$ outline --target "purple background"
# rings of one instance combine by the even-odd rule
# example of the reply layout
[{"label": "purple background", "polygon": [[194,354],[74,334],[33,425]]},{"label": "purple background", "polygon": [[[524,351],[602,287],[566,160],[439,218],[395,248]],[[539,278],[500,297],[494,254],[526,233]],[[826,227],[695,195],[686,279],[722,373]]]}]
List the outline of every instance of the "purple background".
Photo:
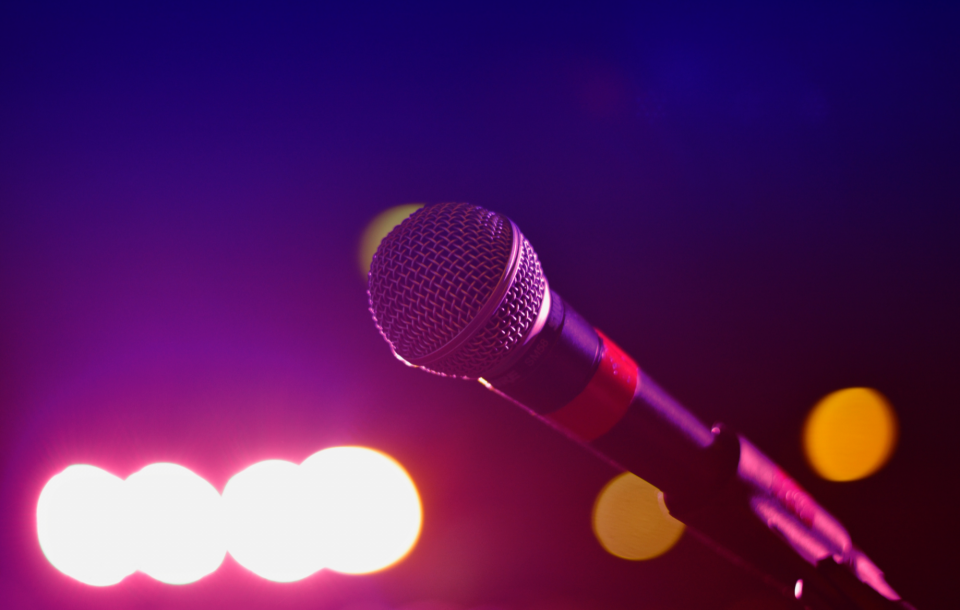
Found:
[{"label": "purple background", "polygon": [[[948,6],[853,2],[659,7],[464,5],[325,8],[121,4],[103,8],[7,3],[0,10],[0,602],[6,608],[395,608],[400,606],[563,610],[776,607],[763,588],[687,536],[667,555],[652,562],[627,563],[604,553],[589,530],[591,503],[612,472],[592,456],[477,385],[437,378],[397,365],[373,326],[355,260],[358,236],[375,213],[398,203],[462,200],[504,212],[517,222],[537,250],[553,288],[636,358],[650,374],[707,422],[723,421],[751,437],[839,517],[896,588],[923,610],[955,602],[957,384],[960,296],[960,13]],[[167,460],[188,466],[219,487],[249,463],[270,457],[300,461],[322,447],[362,443],[389,452],[408,468],[422,491],[426,519],[421,541],[407,561],[376,576],[353,577],[324,573],[287,586],[261,581],[231,561],[198,584],[174,588],[138,575],[105,590],[78,585],[54,570],[39,552],[32,517],[44,481],[68,464],[86,461],[125,477],[149,462]],[[839,485],[818,480],[803,462],[798,435],[807,410],[829,391],[859,385],[877,388],[892,401],[901,419],[901,446],[886,469],[863,481]]]}]

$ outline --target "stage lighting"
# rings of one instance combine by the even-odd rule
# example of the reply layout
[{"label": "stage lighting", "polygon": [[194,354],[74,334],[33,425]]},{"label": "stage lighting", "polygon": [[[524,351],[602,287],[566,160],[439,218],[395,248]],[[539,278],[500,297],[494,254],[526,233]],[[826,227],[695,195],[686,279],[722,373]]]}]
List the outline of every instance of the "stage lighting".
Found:
[{"label": "stage lighting", "polygon": [[360,270],[365,282],[373,256],[382,239],[397,225],[418,209],[425,206],[420,203],[396,205],[375,216],[367,225],[361,237],[358,252],[358,261]]},{"label": "stage lighting", "polygon": [[124,480],[91,465],[74,465],[53,477],[43,489],[37,505],[37,528],[40,546],[51,564],[66,575],[87,584],[103,586],[115,584],[137,570],[167,584],[191,584],[216,570],[228,551],[238,563],[260,577],[277,582],[299,581],[324,568],[353,575],[379,571],[401,560],[415,545],[422,523],[422,509],[416,487],[407,472],[392,458],[375,450],[361,447],[339,447],[322,450],[299,464],[273,459],[253,464],[227,481],[222,496],[206,481],[185,467],[165,462],[149,465]]},{"label": "stage lighting", "polygon": [[136,570],[130,539],[131,532],[123,480],[99,468],[88,465],[72,465],[50,479],[41,492],[37,506],[37,530],[40,546],[48,561],[62,573],[88,585],[105,586],[116,584]]},{"label": "stage lighting", "polygon": [[866,477],[878,471],[890,458],[896,445],[898,430],[897,418],[892,407],[882,394],[870,388],[849,388],[829,394],[814,406],[807,418],[803,432],[803,444],[807,459],[813,469],[823,478],[834,481],[852,481]]},{"label": "stage lighting", "polygon": [[664,554],[676,544],[684,530],[684,525],[669,515],[658,499],[659,491],[647,482],[631,473],[623,473],[610,481],[598,495],[593,512],[593,526],[597,539],[606,550],[617,557],[630,560],[648,560]]},{"label": "stage lighting", "polygon": [[223,525],[222,499],[216,489],[202,478],[183,466],[167,463],[156,463],[148,466],[127,478],[125,484],[132,526],[132,538],[137,569],[157,580],[170,584],[185,584],[194,582],[216,570],[222,562],[226,552]]},{"label": "stage lighting", "polygon": [[303,579],[324,567],[325,552],[319,535],[322,517],[314,495],[309,493],[300,467],[294,463],[278,460],[269,460],[254,464],[231,478],[226,485],[223,494],[227,531],[227,547],[230,554],[243,566],[259,576],[277,582],[290,582]]},{"label": "stage lighting", "polygon": [[412,479],[400,465],[385,454],[362,447],[337,447],[318,452],[304,461],[301,467],[308,487],[320,501],[324,527],[323,544],[327,551],[326,567],[339,572],[354,574],[368,573],[384,569],[404,557],[417,541],[422,523],[421,503]]}]

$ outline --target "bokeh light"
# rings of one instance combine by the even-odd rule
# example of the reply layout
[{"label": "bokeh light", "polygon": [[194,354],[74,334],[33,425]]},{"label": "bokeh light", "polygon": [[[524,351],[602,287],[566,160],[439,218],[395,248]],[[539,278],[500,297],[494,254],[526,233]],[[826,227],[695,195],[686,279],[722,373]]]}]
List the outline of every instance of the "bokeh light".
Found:
[{"label": "bokeh light", "polygon": [[324,551],[320,535],[321,517],[316,495],[308,492],[301,469],[297,464],[280,460],[269,460],[254,464],[230,479],[223,492],[224,510],[226,518],[228,552],[245,568],[266,579],[278,582],[291,582],[305,578],[324,567]]},{"label": "bokeh light", "polygon": [[593,529],[601,545],[614,556],[630,560],[647,560],[662,555],[675,545],[684,532],[684,525],[669,515],[658,499],[659,489],[631,473],[624,473],[612,479],[598,495],[593,512]]},{"label": "bokeh light", "polygon": [[849,388],[828,394],[814,406],[807,418],[803,432],[803,446],[809,465],[823,478],[834,481],[851,481],[863,478],[876,472],[888,461],[894,451],[898,434],[898,422],[893,408],[882,394],[871,388]]},{"label": "bokeh light", "polygon": [[337,447],[318,452],[304,461],[301,467],[309,489],[321,502],[324,527],[323,542],[327,552],[327,567],[335,571],[353,574],[369,573],[388,567],[402,558],[412,549],[419,535],[422,523],[422,508],[416,488],[411,478],[399,464],[385,454],[363,447]]},{"label": "bokeh light", "polygon": [[130,527],[123,480],[99,468],[88,465],[72,465],[50,479],[41,492],[37,507],[37,529],[40,546],[48,561],[62,573],[88,585],[105,586],[116,584],[136,570],[130,542]]},{"label": "bokeh light", "polygon": [[185,467],[168,463],[157,463],[148,466],[127,478],[125,484],[133,530],[132,538],[137,569],[157,580],[170,584],[185,584],[193,582],[215,571],[222,562],[226,552],[223,528],[222,499],[216,489],[205,480]]},{"label": "bokeh light", "polygon": [[395,206],[388,209],[375,216],[368,224],[362,234],[359,246],[358,259],[359,267],[364,279],[366,280],[372,259],[381,241],[392,229],[414,212],[425,205],[421,203],[414,203]]},{"label": "bokeh light", "polygon": [[402,466],[384,453],[361,447],[334,447],[316,453],[299,465],[278,459],[256,463],[229,479],[222,495],[204,479],[183,466],[169,463],[150,464],[124,480],[93,466],[75,465],[52,477],[42,491],[37,506],[37,530],[41,548],[53,567],[86,584],[104,586],[118,583],[136,570],[167,584],[190,584],[217,570],[228,551],[243,567],[263,578],[278,582],[298,581],[324,568],[351,574],[363,574],[387,568],[408,554],[418,539],[422,523],[422,506],[414,483]]}]

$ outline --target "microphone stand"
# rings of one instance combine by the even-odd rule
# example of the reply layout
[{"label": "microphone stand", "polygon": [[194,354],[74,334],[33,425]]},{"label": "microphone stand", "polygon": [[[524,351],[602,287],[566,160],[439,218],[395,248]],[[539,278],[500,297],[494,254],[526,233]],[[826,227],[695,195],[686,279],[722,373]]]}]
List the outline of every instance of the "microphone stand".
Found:
[{"label": "microphone stand", "polygon": [[[487,389],[526,410],[616,468],[654,479],[652,483],[666,482],[668,491],[660,493],[661,507],[686,525],[693,535],[710,549],[782,594],[796,610],[917,610],[887,584],[880,569],[860,550],[854,546],[846,529],[780,468],[743,437],[721,424],[709,429],[641,371],[633,401],[635,408],[628,411],[627,428],[621,438],[591,443],[575,436],[562,423],[533,411],[528,404],[486,380],[479,380]],[[683,478],[670,471],[684,462],[682,445],[673,439],[664,442],[663,435],[679,432],[707,443],[696,459],[682,466]],[[633,463],[620,463],[629,456],[623,450],[628,442],[636,453]],[[614,344],[604,337],[610,349]]]},{"label": "microphone stand", "polygon": [[[693,535],[711,549],[776,590],[798,609],[821,610],[916,610],[913,606],[900,598],[884,579],[881,571],[853,544],[844,528],[815,502],[803,489],[747,440],[719,424],[712,429],[717,441],[730,447],[739,445],[740,454],[736,473],[710,500],[697,506],[686,507],[680,502],[674,502],[669,513],[686,524]],[[671,506],[669,495],[660,494],[665,508]]]}]

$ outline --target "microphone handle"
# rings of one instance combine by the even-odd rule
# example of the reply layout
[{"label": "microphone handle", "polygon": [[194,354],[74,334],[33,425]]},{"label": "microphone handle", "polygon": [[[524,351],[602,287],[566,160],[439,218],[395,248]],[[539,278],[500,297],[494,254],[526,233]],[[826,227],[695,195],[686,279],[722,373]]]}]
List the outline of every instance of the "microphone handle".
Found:
[{"label": "microphone handle", "polygon": [[[794,596],[793,583],[802,575],[807,591],[803,601],[807,606],[830,608],[881,608],[899,598],[884,580],[881,572],[853,545],[844,527],[805,492],[797,483],[745,439],[719,424],[710,429],[659,387],[617,345],[593,327],[551,290],[546,320],[541,330],[506,362],[479,381],[582,444],[616,468],[632,472],[660,489],[665,507],[675,516],[714,541],[742,556],[777,573],[777,588]],[[877,598],[865,596],[880,605],[850,605],[850,593],[837,592],[837,571],[813,568],[826,562],[843,565],[856,576],[854,580]],[[784,553],[783,543],[769,534],[771,529],[796,552]]]}]

